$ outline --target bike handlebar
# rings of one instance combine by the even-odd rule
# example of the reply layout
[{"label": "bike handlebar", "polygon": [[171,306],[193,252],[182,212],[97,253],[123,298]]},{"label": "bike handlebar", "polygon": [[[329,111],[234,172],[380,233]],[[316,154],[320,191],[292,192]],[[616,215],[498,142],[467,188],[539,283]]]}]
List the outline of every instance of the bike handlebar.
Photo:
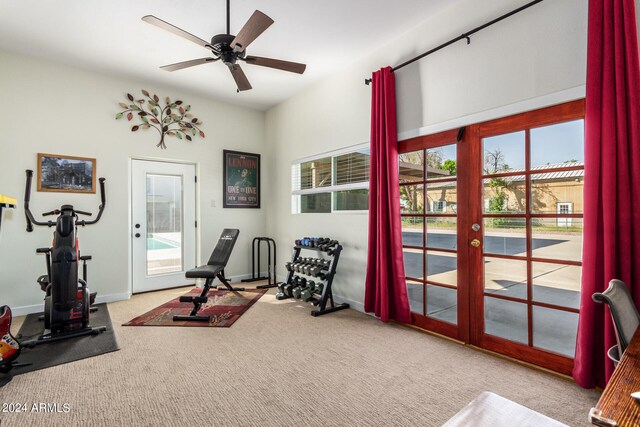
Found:
[{"label": "bike handlebar", "polygon": [[86,220],[82,222],[82,225],[91,225],[97,223],[100,219],[103,213],[104,209],[106,205],[105,190],[105,178],[99,178],[100,189],[101,197],[101,204],[99,207],[99,211],[95,220],[91,221],[86,221]]},{"label": "bike handlebar", "polygon": [[[31,191],[31,183],[33,175],[33,170],[26,170],[26,183],[24,204],[25,214],[27,222],[27,232],[33,232],[33,225],[44,226],[50,227],[55,225],[55,222],[49,221],[37,221],[34,217],[29,207]],[[92,221],[76,221],[76,225],[91,225],[97,223],[100,219],[106,205],[105,190],[105,178],[99,178],[101,198],[101,203],[97,217]],[[60,210],[55,210],[44,213],[43,216],[58,214]],[[90,216],[93,214],[87,212],[74,210],[75,213]]]},{"label": "bike handlebar", "polygon": [[35,220],[35,219],[29,208],[30,197],[31,191],[31,183],[33,175],[33,170],[26,170],[26,182],[25,195],[24,206],[27,223],[27,232],[33,232],[33,224],[40,226],[50,226],[50,222],[40,221]]}]

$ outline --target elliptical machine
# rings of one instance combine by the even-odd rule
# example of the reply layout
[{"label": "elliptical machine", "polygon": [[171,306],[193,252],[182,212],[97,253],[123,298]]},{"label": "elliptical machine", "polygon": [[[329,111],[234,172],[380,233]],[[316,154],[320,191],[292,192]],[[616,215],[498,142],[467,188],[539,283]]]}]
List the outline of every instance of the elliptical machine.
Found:
[{"label": "elliptical machine", "polygon": [[[27,223],[27,232],[33,232],[33,225],[54,227],[52,248],[38,248],[36,252],[46,254],[47,274],[38,278],[38,282],[45,293],[44,314],[44,333],[38,338],[20,343],[26,347],[32,347],[36,345],[86,335],[102,333],[106,330],[106,326],[91,327],[89,323],[90,312],[94,310],[90,306],[95,300],[95,293],[91,295],[86,282],[86,261],[90,260],[91,256],[80,256],[78,241],[76,234],[78,226],[92,225],[100,221],[105,205],[104,178],[99,178],[101,198],[101,203],[96,219],[91,221],[79,220],[78,215],[92,216],[91,213],[77,210],[71,205],[63,205],[58,209],[43,213],[42,216],[58,215],[56,221],[36,221],[29,208],[31,185],[33,170],[26,170],[26,184],[24,205]],[[83,278],[78,277],[79,261],[83,261]]]}]

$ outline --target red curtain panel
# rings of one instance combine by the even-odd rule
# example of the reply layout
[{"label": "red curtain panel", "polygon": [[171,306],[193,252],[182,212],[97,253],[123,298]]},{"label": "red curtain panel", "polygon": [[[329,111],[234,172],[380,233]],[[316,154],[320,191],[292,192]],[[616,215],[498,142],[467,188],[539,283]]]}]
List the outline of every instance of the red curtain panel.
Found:
[{"label": "red curtain panel", "polygon": [[395,85],[395,78],[389,66],[373,73],[372,82],[371,135],[368,245],[367,269],[365,291],[365,311],[374,313],[384,322],[391,320],[408,323],[411,319],[405,280],[402,246],[399,185]]},{"label": "red curtain panel", "polygon": [[614,330],[608,309],[592,301],[592,293],[605,290],[610,280],[615,278],[623,280],[629,287],[636,303],[640,302],[640,70],[638,54],[638,36],[634,0],[589,0],[585,140],[584,226],[582,288],[577,343],[573,376],[577,383],[583,387],[605,386],[614,368],[606,356],[606,350],[615,344]]}]

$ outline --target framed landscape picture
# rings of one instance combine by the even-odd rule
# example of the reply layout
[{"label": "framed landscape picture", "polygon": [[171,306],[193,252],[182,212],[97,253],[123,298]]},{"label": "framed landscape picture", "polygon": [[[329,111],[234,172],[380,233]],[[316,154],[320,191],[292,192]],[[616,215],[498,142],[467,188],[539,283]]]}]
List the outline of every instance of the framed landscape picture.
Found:
[{"label": "framed landscape picture", "polygon": [[96,159],[88,158],[38,153],[38,161],[37,190],[43,192],[62,192],[85,193],[95,193],[96,169]]},{"label": "framed landscape picture", "polygon": [[227,150],[223,150],[223,208],[260,208],[260,154],[255,154]]}]

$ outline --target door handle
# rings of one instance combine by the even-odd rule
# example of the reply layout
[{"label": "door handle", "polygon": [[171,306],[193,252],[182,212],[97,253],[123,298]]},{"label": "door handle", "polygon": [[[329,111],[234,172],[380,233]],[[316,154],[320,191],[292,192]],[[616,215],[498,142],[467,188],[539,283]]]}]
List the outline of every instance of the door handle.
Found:
[{"label": "door handle", "polygon": [[473,239],[470,243],[472,247],[478,248],[480,245],[481,244],[479,240],[477,239]]}]

